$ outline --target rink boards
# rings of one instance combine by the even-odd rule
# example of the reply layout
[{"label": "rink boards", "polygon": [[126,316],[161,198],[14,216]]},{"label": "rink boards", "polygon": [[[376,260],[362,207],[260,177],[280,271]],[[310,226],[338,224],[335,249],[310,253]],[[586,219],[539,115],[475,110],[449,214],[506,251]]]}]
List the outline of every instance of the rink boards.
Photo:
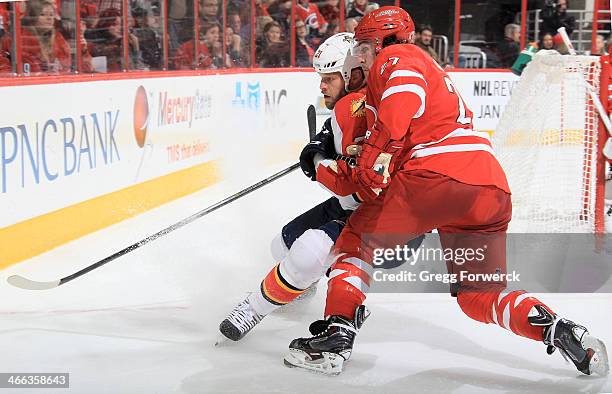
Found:
[{"label": "rink boards", "polygon": [[[3,213],[0,217],[0,269],[45,252],[58,246],[212,185],[221,185],[225,195],[229,195],[295,162],[307,137],[305,109],[310,104],[316,105],[320,123],[328,112],[323,105],[316,73],[301,69],[170,77],[136,74],[132,77],[109,80],[87,80],[83,77],[69,83],[45,80],[25,86],[7,86],[0,88],[3,117],[0,123],[0,203]],[[474,112],[474,122],[478,130],[493,131],[517,78],[508,72],[457,72],[450,75]]]}]

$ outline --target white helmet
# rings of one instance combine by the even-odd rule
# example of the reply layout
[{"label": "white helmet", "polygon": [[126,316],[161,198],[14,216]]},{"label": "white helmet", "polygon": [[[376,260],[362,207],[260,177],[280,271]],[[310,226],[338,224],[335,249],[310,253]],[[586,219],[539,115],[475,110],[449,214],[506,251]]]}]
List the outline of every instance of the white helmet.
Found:
[{"label": "white helmet", "polygon": [[354,34],[345,32],[341,32],[334,35],[325,40],[319,47],[316,52],[313,59],[313,66],[316,72],[324,74],[340,72],[345,82],[345,86],[347,91],[352,69],[361,66],[359,59],[351,55],[351,49],[354,43]]}]

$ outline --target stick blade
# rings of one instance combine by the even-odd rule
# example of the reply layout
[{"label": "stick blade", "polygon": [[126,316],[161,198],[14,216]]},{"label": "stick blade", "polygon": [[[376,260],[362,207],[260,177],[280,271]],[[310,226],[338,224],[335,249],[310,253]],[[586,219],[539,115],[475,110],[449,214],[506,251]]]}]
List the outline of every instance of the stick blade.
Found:
[{"label": "stick blade", "polygon": [[307,109],[307,118],[309,133],[309,137],[311,141],[314,137],[316,133],[316,110],[314,106],[315,105],[310,105]]},{"label": "stick blade", "polygon": [[34,281],[26,278],[19,275],[13,275],[7,278],[7,282],[12,285],[19,288],[27,290],[46,290],[54,288],[60,286],[60,280],[45,282]]}]

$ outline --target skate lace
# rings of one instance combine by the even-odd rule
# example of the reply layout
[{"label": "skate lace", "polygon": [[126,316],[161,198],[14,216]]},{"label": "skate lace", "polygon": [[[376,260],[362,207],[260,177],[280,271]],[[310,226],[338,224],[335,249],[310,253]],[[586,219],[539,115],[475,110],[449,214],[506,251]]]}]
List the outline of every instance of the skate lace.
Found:
[{"label": "skate lace", "polygon": [[351,326],[347,324],[332,322],[334,323],[329,323],[329,324],[326,329],[319,333],[313,336],[313,338],[316,338],[328,335],[331,328],[332,327],[338,327],[352,332],[356,334],[358,333],[358,330]]},{"label": "skate lace", "polygon": [[229,317],[230,321],[243,332],[246,332],[252,329],[255,325],[261,321],[262,317],[253,310],[248,302],[245,301],[236,306],[236,307],[232,312]]},{"label": "skate lace", "polygon": [[358,330],[351,326],[347,324],[336,323],[332,323],[328,326],[333,326],[343,328],[356,334],[357,332],[358,334]]}]

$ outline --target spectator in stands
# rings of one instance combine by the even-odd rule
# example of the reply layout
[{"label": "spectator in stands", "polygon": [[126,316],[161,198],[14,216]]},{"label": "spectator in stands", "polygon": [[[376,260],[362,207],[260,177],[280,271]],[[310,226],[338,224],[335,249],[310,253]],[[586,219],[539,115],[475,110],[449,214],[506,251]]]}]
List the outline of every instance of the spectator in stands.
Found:
[{"label": "spectator in stands", "polygon": [[21,45],[24,67],[24,73],[35,73],[39,72],[50,73],[66,73],[71,71],[71,56],[70,47],[60,32],[57,31],[55,26],[56,18],[55,6],[53,2],[48,0],[41,1],[31,1],[27,3],[26,14],[22,20]]},{"label": "spectator in stands", "polygon": [[377,3],[370,2],[367,0],[354,0],[352,4],[348,8],[347,17],[352,18],[361,18],[371,11],[380,7]]},{"label": "spectator in stands", "polygon": [[541,31],[556,34],[558,28],[565,27],[569,36],[576,27],[576,21],[574,17],[567,14],[567,10],[569,6],[568,1],[570,0],[544,0],[541,14],[542,22]]},{"label": "spectator in stands", "polygon": [[[270,5],[268,9],[270,15],[281,27],[282,31],[286,32],[290,31],[291,21],[292,0],[280,0]],[[299,17],[296,17],[296,21],[300,19]]]},{"label": "spectator in stands", "polygon": [[[85,37],[85,34],[87,30],[87,24],[86,19],[82,17],[80,21],[81,25],[80,34],[81,56],[81,60],[78,66],[78,71],[84,73],[93,73],[94,71],[92,61],[92,57],[89,51],[88,43]],[[83,17],[83,10],[81,14]]]},{"label": "spectator in stands", "polygon": [[10,54],[3,49],[0,49],[0,75],[13,73],[12,72],[12,66],[10,58]]},{"label": "spectator in stands", "polygon": [[168,32],[169,40],[168,44],[171,53],[179,48],[182,43],[190,39],[193,39],[193,0],[168,0]]},{"label": "spectator in stands", "polygon": [[497,51],[501,67],[506,68],[511,68],[520,52],[520,41],[521,27],[515,24],[509,24],[505,26],[504,31],[505,36],[503,41],[499,43]]},{"label": "spectator in stands", "polygon": [[339,0],[327,0],[320,8],[320,12],[324,19],[330,23],[334,23],[338,24],[340,20]]},{"label": "spectator in stands", "polygon": [[227,55],[223,53],[223,47],[220,38],[220,25],[216,23],[204,25],[201,29],[201,33],[204,37],[201,37],[207,48],[212,60],[212,64],[210,68],[217,69],[226,67],[230,67]]},{"label": "spectator in stands", "polygon": [[314,52],[313,46],[311,44],[310,40],[307,36],[307,30],[304,21],[298,20],[295,25],[296,27],[296,66],[301,67],[310,67],[312,64]]},{"label": "spectator in stands", "polygon": [[354,18],[350,17],[352,18],[346,18],[344,24],[345,31],[350,33],[354,33],[355,31],[356,26],[358,25],[358,21],[357,18]]},{"label": "spectator in stands", "polygon": [[318,6],[308,0],[298,0],[296,10],[298,19],[304,22],[307,27],[309,35],[312,37],[320,37],[325,33],[328,25],[327,21],[320,12]]},{"label": "spectator in stands", "polygon": [[[99,20],[96,26],[96,37],[91,41],[92,45],[91,52],[94,57],[102,56],[106,57],[106,68],[108,72],[117,72],[123,70],[123,40],[121,12],[117,9],[113,8],[108,8],[100,14]],[[140,49],[138,39],[133,33],[128,33],[129,57],[128,69],[144,69],[145,67],[140,54]]]},{"label": "spectator in stands", "polygon": [[266,24],[263,30],[264,41],[261,47],[261,53],[259,59],[259,65],[262,67],[285,67],[289,66],[289,45],[281,40],[281,27],[277,22],[273,21]]},{"label": "spectator in stands", "polygon": [[202,25],[209,24],[219,24],[219,0],[201,0],[200,7],[200,16]]},{"label": "spectator in stands", "polygon": [[151,70],[157,70],[161,69],[162,56],[161,41],[159,36],[156,31],[149,26],[150,12],[144,8],[138,7],[132,10],[133,22],[133,27],[132,32],[137,37],[143,62],[146,67]]},{"label": "spectator in stands", "polygon": [[540,39],[538,43],[538,46],[539,50],[553,50],[554,48],[553,35],[550,33],[546,33],[540,34]]},{"label": "spectator in stands", "polygon": [[[271,16],[263,16],[259,17],[256,17],[255,23],[255,27],[256,41],[257,45],[264,44],[265,40],[264,30],[268,23],[275,21]],[[285,31],[281,26],[280,36],[283,37]]]},{"label": "spectator in stands", "polygon": [[232,28],[234,34],[240,34],[241,30],[242,30],[242,26],[240,14],[238,11],[239,10],[236,10],[228,12],[227,17],[227,26],[231,28]]},{"label": "spectator in stands", "polygon": [[225,31],[226,35],[226,48],[228,59],[228,67],[242,67],[246,66],[245,61],[244,63],[245,55],[243,52],[242,43],[241,37],[237,34],[234,34],[233,27],[227,26]]},{"label": "spectator in stands", "polygon": [[371,2],[370,2],[366,8],[366,14],[367,14],[379,8],[380,7],[379,4]]},{"label": "spectator in stands", "polygon": [[176,52],[173,61],[173,68],[179,70],[202,69],[208,69],[213,67],[213,60],[208,48],[204,39],[205,33],[202,29],[199,35],[198,44],[198,60],[195,59],[195,47],[194,40],[189,40],[182,44]]},{"label": "spectator in stands", "polygon": [[606,48],[606,41],[604,36],[600,34],[597,34],[595,42],[595,46],[591,52],[591,55],[596,56],[600,56],[607,55]]},{"label": "spectator in stands", "polygon": [[432,44],[433,32],[432,27],[426,24],[422,24],[417,27],[416,32],[416,36],[415,45],[431,56],[438,64],[443,65],[438,55],[434,49]]},{"label": "spectator in stands", "polygon": [[81,0],[80,5],[80,11],[81,19],[85,21],[87,29],[93,29],[97,23],[99,13],[97,4],[95,0]]},{"label": "spectator in stands", "polygon": [[270,14],[268,10],[268,5],[262,0],[255,0],[255,3],[256,17],[266,16],[270,16]]}]

